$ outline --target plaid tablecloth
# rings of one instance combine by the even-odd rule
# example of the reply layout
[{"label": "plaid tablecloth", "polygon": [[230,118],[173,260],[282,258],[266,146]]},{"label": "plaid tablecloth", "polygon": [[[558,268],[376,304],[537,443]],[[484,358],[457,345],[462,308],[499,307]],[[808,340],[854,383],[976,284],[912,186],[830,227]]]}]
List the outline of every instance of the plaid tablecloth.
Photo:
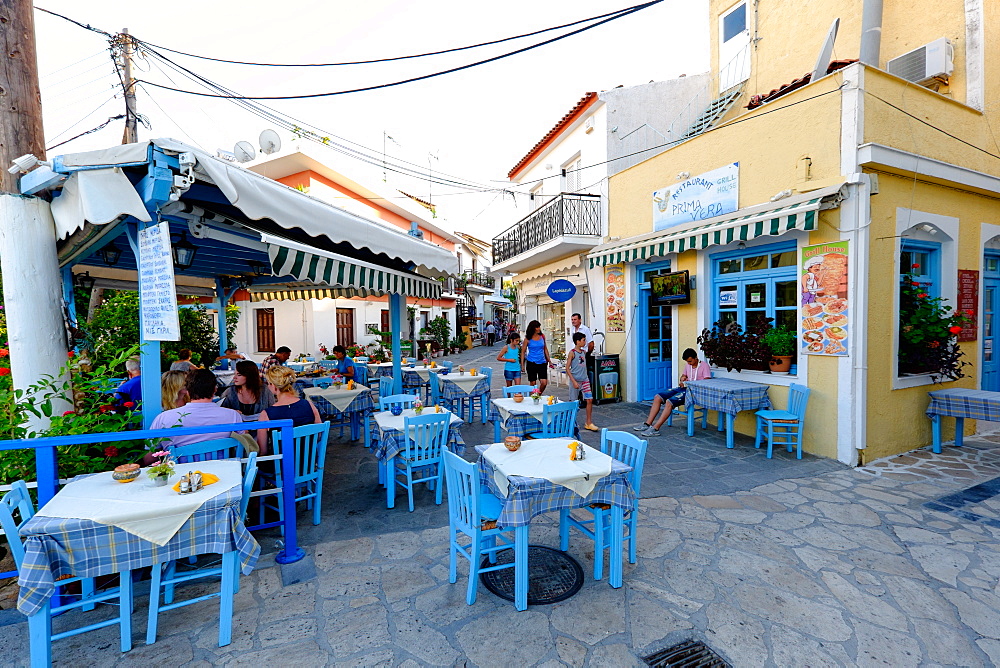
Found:
[{"label": "plaid tablecloth", "polygon": [[590,495],[582,497],[565,487],[540,478],[517,476],[508,476],[509,490],[505,498],[495,484],[493,468],[482,455],[491,445],[475,445],[476,450],[480,455],[479,463],[480,481],[502,500],[502,510],[497,522],[501,527],[508,528],[527,525],[537,515],[560,510],[582,507],[594,503],[606,503],[626,509],[634,508],[635,494],[626,475],[632,468],[616,460],[612,463],[612,474],[601,479]]},{"label": "plaid tablecloth", "polygon": [[254,570],[261,548],[239,518],[242,487],[238,486],[205,502],[165,546],[158,546],[116,527],[89,520],[52,518],[36,515],[21,528],[20,533],[25,539],[25,555],[18,582],[20,589],[18,609],[27,616],[41,609],[54,592],[54,580],[67,575],[89,578],[147,566],[190,556],[237,551],[242,573],[247,574]]},{"label": "plaid tablecloth", "polygon": [[[540,431],[542,427],[540,410],[538,415],[533,415],[527,412],[511,410],[508,417],[504,417],[495,404],[491,402],[488,420],[496,426],[500,426],[507,431],[507,435],[512,436],[523,437],[530,433]],[[574,437],[579,438],[580,434],[579,425],[574,426]]]},{"label": "plaid tablecloth", "polygon": [[1000,392],[956,388],[938,390],[929,392],[930,403],[926,411],[927,417],[942,416],[961,418],[969,418],[986,421],[1000,422]]},{"label": "plaid tablecloth", "polygon": [[345,410],[341,411],[329,401],[321,395],[317,394],[304,395],[315,404],[320,414],[324,419],[331,418],[336,418],[343,414],[349,414],[353,413],[357,414],[359,418],[363,418],[365,415],[374,411],[375,406],[370,389],[366,389],[357,394],[351,401]]},{"label": "plaid tablecloth", "polygon": [[[455,401],[471,397],[474,398],[485,395],[490,396],[490,388],[487,376],[477,376],[472,378],[479,378],[479,381],[468,392],[451,377],[456,374],[454,372],[446,375],[438,374],[442,398],[448,401]],[[456,376],[460,378],[470,378],[469,376]]]},{"label": "plaid tablecloth", "polygon": [[[405,448],[405,437],[401,430],[393,428],[385,428],[379,423],[378,415],[391,416],[389,412],[381,413],[375,413],[371,421],[371,443],[375,444],[374,454],[381,461],[386,461],[394,457]],[[461,428],[465,421],[451,412],[452,420],[449,427],[447,446],[453,453],[462,454],[465,450],[465,443],[461,433]],[[415,415],[412,409],[404,409],[402,417]]]},{"label": "plaid tablecloth", "polygon": [[767,409],[771,407],[767,385],[723,378],[696,381],[690,381],[686,383],[688,394],[688,402],[705,408],[736,416],[740,411]]}]

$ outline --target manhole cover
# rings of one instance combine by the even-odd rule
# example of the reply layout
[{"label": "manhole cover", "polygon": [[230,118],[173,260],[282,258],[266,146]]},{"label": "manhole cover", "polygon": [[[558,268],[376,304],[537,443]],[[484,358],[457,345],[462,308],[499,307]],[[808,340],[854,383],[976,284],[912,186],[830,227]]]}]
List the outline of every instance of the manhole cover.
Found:
[{"label": "manhole cover", "polygon": [[[568,599],[579,591],[584,581],[584,573],[579,563],[574,559],[565,553],[550,547],[529,545],[528,550],[528,576],[529,586],[526,603],[533,605],[551,604]],[[514,601],[514,568],[509,568],[480,574],[481,581],[488,590],[500,597],[509,601]],[[497,552],[497,564],[513,563],[514,558],[513,548]],[[488,559],[484,558],[481,567],[485,568],[491,565]]]},{"label": "manhole cover", "polygon": [[722,658],[701,641],[689,640],[642,658],[647,665],[659,668],[732,668]]}]

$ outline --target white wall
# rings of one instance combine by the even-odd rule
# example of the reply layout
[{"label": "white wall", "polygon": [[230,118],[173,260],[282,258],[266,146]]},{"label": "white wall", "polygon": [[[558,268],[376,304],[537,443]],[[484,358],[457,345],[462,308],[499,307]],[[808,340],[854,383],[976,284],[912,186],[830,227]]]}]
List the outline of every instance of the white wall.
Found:
[{"label": "white wall", "polygon": [[[560,174],[562,165],[579,153],[585,166],[596,165],[585,169],[581,172],[581,193],[598,193],[597,185],[606,175],[607,144],[606,139],[607,129],[605,105],[598,101],[581,120],[573,130],[564,133],[561,138],[524,171],[515,178],[513,182],[526,184],[544,178],[543,192],[546,199],[561,192]],[[593,131],[586,133],[586,118],[594,118]],[[551,165],[551,169],[547,169],[545,165]]]}]

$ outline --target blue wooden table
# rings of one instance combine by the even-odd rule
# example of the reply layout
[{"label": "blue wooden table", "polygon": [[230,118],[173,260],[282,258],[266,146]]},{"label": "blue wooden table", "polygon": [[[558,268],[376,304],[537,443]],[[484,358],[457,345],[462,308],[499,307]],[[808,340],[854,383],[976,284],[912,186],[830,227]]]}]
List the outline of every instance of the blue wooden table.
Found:
[{"label": "blue wooden table", "polygon": [[767,385],[723,378],[714,378],[698,381],[688,381],[685,385],[687,392],[687,418],[688,436],[693,436],[695,424],[694,414],[696,406],[718,411],[721,425],[723,413],[725,415],[726,431],[726,448],[734,448],[734,432],[733,425],[735,416],[742,411],[767,409],[771,407]]},{"label": "blue wooden table", "polygon": [[959,447],[963,446],[964,418],[995,422],[1000,422],[1000,393],[981,390],[954,388],[928,392],[931,400],[926,412],[932,423],[932,445],[934,453],[941,453],[941,417],[954,417],[956,422],[955,446]]}]

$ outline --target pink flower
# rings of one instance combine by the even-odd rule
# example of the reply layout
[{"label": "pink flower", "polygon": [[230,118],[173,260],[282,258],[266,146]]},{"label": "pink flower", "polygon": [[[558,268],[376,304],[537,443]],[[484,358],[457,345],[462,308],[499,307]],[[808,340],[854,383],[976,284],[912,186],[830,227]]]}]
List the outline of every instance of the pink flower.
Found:
[{"label": "pink flower", "polygon": [[163,458],[169,456],[170,452],[163,450],[159,450],[151,455],[155,458]]}]

